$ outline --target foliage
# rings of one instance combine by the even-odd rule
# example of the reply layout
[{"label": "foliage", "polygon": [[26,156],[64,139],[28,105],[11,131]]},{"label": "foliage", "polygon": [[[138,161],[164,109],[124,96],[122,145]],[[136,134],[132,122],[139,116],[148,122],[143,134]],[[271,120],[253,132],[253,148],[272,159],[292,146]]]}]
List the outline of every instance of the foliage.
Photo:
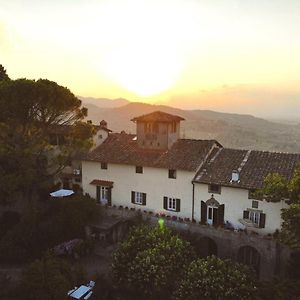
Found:
[{"label": "foliage", "polygon": [[260,282],[258,286],[258,299],[267,300],[281,300],[286,299],[295,300],[299,299],[300,295],[300,281],[293,280],[289,279],[276,278],[270,282]]},{"label": "foliage", "polygon": [[9,77],[6,72],[6,71],[2,65],[0,63],[0,82],[2,81],[6,81],[11,79]]},{"label": "foliage", "polygon": [[214,256],[212,256],[205,259],[198,259],[192,262],[189,266],[179,285],[178,289],[175,293],[174,299],[180,300],[182,299],[187,300],[208,299],[212,300],[217,299],[254,299],[257,289],[253,273],[244,265],[233,262],[229,260],[222,260]]},{"label": "foliage", "polygon": [[0,242],[0,260],[4,261],[21,262],[30,259],[40,257],[44,251],[55,246],[65,241],[75,238],[84,237],[84,227],[91,221],[99,217],[99,208],[96,204],[95,200],[89,197],[80,195],[72,197],[54,200],[53,198],[49,201],[54,201],[48,210],[44,212],[33,210],[22,218],[21,221],[4,235]]},{"label": "foliage", "polygon": [[44,258],[35,261],[26,268],[22,276],[22,280],[20,289],[22,293],[21,299],[28,300],[38,300],[42,299],[47,300],[58,300],[65,299],[67,294],[68,290],[72,289],[76,283],[76,272],[72,270],[70,265],[64,261],[60,259],[55,258],[47,254]]},{"label": "foliage", "polygon": [[279,237],[281,241],[289,246],[293,249],[300,249],[300,204],[291,204],[288,208],[284,209],[282,209],[282,213],[281,215],[283,220],[282,227]]},{"label": "foliage", "polygon": [[[87,114],[87,109],[81,107],[81,101],[74,96],[68,89],[48,80],[41,79],[36,81],[24,79],[1,81],[0,88],[0,174],[2,179],[0,185],[0,190],[2,197],[2,201],[9,201],[12,193],[20,192],[24,198],[29,198],[40,189],[46,189],[54,174],[62,169],[70,158],[88,149],[92,144],[92,138],[93,129],[91,125],[81,122]],[[64,129],[68,131],[64,138],[66,142],[60,146],[59,151],[51,145],[51,136]]]},{"label": "foliage", "polygon": [[264,184],[263,188],[256,191],[255,196],[259,199],[265,198],[268,201],[274,202],[278,202],[282,200],[287,198],[288,196],[287,180],[281,175],[277,173],[269,173],[264,180]]},{"label": "foliage", "polygon": [[0,240],[6,232],[11,229],[17,224],[20,222],[20,214],[16,212],[12,211],[4,211],[0,219]]},{"label": "foliage", "polygon": [[300,168],[298,169],[296,169],[294,173],[292,178],[288,184],[287,189],[288,187],[289,197],[291,203],[296,203],[300,204]]},{"label": "foliage", "polygon": [[183,270],[194,257],[194,253],[189,243],[181,239],[177,236],[173,234],[171,230],[164,227],[156,227],[154,228],[143,226],[132,229],[126,241],[122,243],[114,255],[112,267],[114,279],[117,285],[121,288],[127,287],[128,290],[133,292],[131,297],[137,296],[138,297],[165,299],[176,286],[177,282],[181,275]]}]

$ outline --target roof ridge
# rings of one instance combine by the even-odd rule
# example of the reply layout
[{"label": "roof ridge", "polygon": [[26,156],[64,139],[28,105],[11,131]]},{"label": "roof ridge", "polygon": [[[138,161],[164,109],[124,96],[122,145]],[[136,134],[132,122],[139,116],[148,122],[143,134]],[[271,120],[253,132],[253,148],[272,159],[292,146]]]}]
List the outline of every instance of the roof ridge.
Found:
[{"label": "roof ridge", "polygon": [[292,152],[276,151],[265,150],[249,149],[242,149],[232,148],[224,147],[225,150],[243,151],[247,151],[263,153],[278,154],[285,154],[300,155],[300,152]]}]

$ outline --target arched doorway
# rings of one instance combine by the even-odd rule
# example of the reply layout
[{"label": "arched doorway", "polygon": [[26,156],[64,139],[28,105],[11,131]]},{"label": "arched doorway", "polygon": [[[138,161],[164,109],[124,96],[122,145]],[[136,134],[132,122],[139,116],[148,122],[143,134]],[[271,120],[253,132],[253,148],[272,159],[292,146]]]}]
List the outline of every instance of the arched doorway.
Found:
[{"label": "arched doorway", "polygon": [[259,275],[260,267],[260,254],[254,247],[250,246],[243,246],[239,248],[238,255],[238,262],[239,262],[251,267],[256,271],[257,275]]},{"label": "arched doorway", "polygon": [[216,242],[212,239],[208,237],[203,237],[198,239],[196,247],[195,246],[197,254],[202,258],[207,258],[205,257],[213,255],[217,256],[218,252],[218,248]]}]

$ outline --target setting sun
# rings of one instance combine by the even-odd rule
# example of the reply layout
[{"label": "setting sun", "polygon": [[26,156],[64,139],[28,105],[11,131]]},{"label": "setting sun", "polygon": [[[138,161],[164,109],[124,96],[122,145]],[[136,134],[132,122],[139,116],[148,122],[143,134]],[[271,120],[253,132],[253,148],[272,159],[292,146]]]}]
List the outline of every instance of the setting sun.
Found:
[{"label": "setting sun", "polygon": [[182,65],[182,60],[179,54],[173,49],[165,47],[157,49],[157,47],[146,46],[135,47],[134,46],[111,53],[107,59],[106,68],[113,79],[119,82],[122,86],[130,91],[135,93],[140,96],[150,96],[161,92],[171,87],[176,81],[180,73]]}]

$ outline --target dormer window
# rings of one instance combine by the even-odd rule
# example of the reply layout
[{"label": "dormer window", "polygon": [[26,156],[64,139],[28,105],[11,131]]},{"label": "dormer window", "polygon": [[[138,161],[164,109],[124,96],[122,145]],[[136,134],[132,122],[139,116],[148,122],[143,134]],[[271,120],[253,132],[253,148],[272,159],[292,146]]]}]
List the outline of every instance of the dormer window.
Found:
[{"label": "dormer window", "polygon": [[221,186],[216,184],[211,184],[209,185],[208,186],[208,193],[217,194],[221,194]]},{"label": "dormer window", "polygon": [[168,176],[168,177],[172,179],[176,179],[176,170],[172,169],[169,169]]}]

